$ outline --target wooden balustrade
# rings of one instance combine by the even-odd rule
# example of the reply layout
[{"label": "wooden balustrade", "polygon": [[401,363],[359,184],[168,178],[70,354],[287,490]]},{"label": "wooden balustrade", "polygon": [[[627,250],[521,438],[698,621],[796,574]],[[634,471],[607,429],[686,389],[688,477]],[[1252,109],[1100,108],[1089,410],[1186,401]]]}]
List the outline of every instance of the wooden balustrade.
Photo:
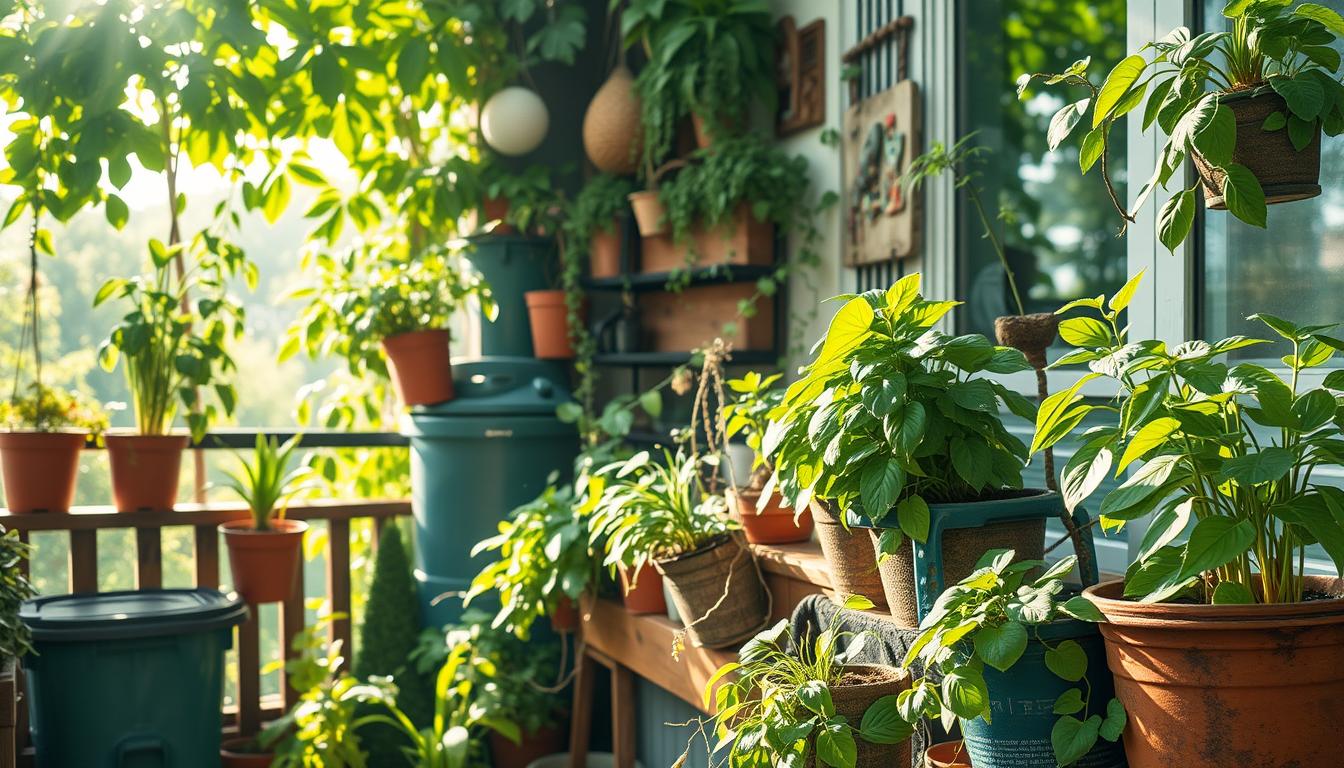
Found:
[{"label": "wooden balustrade", "polygon": [[[136,545],[135,573],[137,589],[163,586],[162,529],[187,526],[193,530],[196,586],[220,588],[219,523],[248,518],[246,506],[181,504],[174,511],[121,513],[109,507],[78,507],[69,514],[0,515],[0,523],[27,541],[34,532],[65,531],[69,533],[68,585],[70,592],[96,592],[98,588],[98,531],[134,529]],[[386,521],[411,512],[409,500],[367,501],[322,500],[290,506],[287,517],[307,521],[325,521],[328,529],[326,552],[326,598],[332,611],[349,617],[351,605],[350,537],[352,521],[367,518],[374,522],[374,542]],[[297,694],[282,674],[281,696],[263,698],[260,693],[261,650],[255,609],[237,630],[238,704],[224,713],[225,734],[255,734],[266,720],[274,718],[294,703]],[[301,572],[293,590],[280,607],[280,653],[285,659],[292,656],[291,641],[305,626],[303,577]],[[347,618],[329,623],[330,640],[342,640],[345,658],[352,659],[352,622]],[[19,766],[33,765],[28,743],[26,707],[18,708]]]}]

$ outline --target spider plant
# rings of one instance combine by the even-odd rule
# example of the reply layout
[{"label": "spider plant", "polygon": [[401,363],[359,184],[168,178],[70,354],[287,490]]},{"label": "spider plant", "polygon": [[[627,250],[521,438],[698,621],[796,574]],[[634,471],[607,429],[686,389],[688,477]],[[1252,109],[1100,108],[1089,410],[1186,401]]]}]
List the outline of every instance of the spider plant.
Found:
[{"label": "spider plant", "polygon": [[289,500],[306,488],[298,482],[310,474],[310,468],[302,467],[286,472],[293,453],[300,443],[301,435],[295,435],[281,445],[276,438],[257,434],[252,463],[240,457],[238,472],[226,472],[229,478],[227,485],[249,506],[253,521],[253,529],[257,531],[270,530],[272,518],[283,518]]}]

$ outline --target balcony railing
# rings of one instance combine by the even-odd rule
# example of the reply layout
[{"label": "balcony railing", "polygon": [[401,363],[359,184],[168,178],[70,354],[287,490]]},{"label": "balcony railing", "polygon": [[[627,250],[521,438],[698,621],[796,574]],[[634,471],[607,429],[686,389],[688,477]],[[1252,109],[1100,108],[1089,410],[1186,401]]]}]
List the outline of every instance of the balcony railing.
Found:
[{"label": "balcony railing", "polygon": [[[66,531],[69,535],[67,589],[73,593],[98,592],[98,533],[105,530],[133,530],[136,550],[134,574],[137,589],[157,588],[163,586],[163,528],[191,528],[194,554],[194,582],[197,587],[220,588],[221,584],[219,524],[249,517],[245,505],[190,503],[165,512],[118,512],[110,507],[77,507],[68,514],[3,515],[0,522],[27,543],[33,533]],[[329,639],[342,641],[345,658],[352,658],[352,604],[351,541],[352,523],[365,519],[372,520],[374,547],[386,522],[412,512],[409,500],[318,500],[290,505],[287,518],[325,523],[325,598],[332,613],[340,617],[328,623]],[[295,702],[298,694],[282,671],[279,695],[262,696],[261,689],[262,651],[257,613],[254,608],[236,634],[237,704],[224,710],[224,734],[255,734],[264,722],[279,716]],[[305,627],[305,586],[302,569],[290,594],[280,605],[279,649],[265,649],[279,658],[292,658],[292,639]],[[302,446],[310,448],[395,447],[407,444],[403,436],[387,433],[305,433]],[[209,435],[196,450],[196,499],[204,498],[203,461],[200,448],[251,448],[257,432],[242,430]],[[32,766],[33,756],[29,742],[26,705],[21,704],[17,712],[16,747],[18,766]],[[289,434],[266,432],[285,440]]]}]

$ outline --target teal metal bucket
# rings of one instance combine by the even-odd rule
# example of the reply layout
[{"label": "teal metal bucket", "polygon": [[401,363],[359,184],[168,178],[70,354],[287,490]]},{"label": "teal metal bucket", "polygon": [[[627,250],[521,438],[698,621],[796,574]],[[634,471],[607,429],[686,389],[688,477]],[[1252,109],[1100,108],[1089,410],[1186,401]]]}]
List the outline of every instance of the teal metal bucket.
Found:
[{"label": "teal metal bucket", "polygon": [[[1056,699],[1070,688],[1086,689],[1083,683],[1071,683],[1058,677],[1046,667],[1044,660],[1046,646],[1033,637],[1020,660],[1005,673],[985,667],[984,676],[989,690],[992,723],[981,718],[960,721],[962,733],[973,765],[977,768],[1057,768],[1051,741],[1051,732],[1058,718],[1052,711]],[[1106,704],[1114,695],[1113,679],[1107,665],[1102,638],[1095,625],[1068,619],[1037,629],[1041,638],[1053,645],[1068,638],[1077,641],[1088,655],[1086,682],[1091,690],[1088,711],[1074,716],[1084,719],[1091,714],[1105,715]],[[1074,765],[1078,768],[1123,768],[1127,765],[1121,744],[1099,739],[1092,751]]]},{"label": "teal metal bucket", "polygon": [[489,284],[498,310],[498,315],[494,321],[483,320],[481,324],[481,351],[483,356],[508,356],[531,357],[533,353],[530,323],[524,296],[526,291],[551,289],[559,270],[555,243],[552,239],[505,235],[483,235],[470,238],[472,248],[466,258]]}]

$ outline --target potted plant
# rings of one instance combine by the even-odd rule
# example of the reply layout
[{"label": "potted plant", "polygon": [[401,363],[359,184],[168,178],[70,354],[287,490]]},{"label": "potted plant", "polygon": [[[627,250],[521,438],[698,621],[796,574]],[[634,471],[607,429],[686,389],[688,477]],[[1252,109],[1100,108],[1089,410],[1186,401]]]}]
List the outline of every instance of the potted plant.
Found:
[{"label": "potted plant", "polygon": [[106,415],[96,403],[78,393],[33,383],[30,395],[19,396],[17,392],[9,402],[0,402],[0,447],[6,508],[13,514],[44,511],[67,512],[73,503],[81,451],[89,439],[98,440],[108,424]]},{"label": "potted plant", "polygon": [[[703,706],[713,712],[717,742],[713,753],[727,752],[727,765],[825,765],[837,768],[911,765],[909,739],[914,729],[898,715],[897,698],[909,689],[910,674],[891,667],[853,663],[864,648],[864,636],[844,631],[838,618],[816,637],[792,637],[787,618],[753,638],[739,651],[739,661],[724,665],[707,681]],[[853,595],[845,601],[845,608],[862,611],[872,607],[871,601]]]},{"label": "potted plant", "polygon": [[282,361],[305,349],[311,358],[333,353],[345,358],[351,375],[361,377],[368,374],[391,379],[404,406],[428,405],[450,401],[454,396],[450,355],[450,317],[470,300],[479,301],[486,317],[493,320],[497,313],[489,286],[474,271],[462,269],[460,244],[428,246],[413,257],[404,239],[360,243],[338,258],[321,252],[305,254],[303,267],[319,273],[316,285],[294,291],[288,297],[309,302],[288,332],[279,356]]},{"label": "potted plant", "polygon": [[[214,419],[232,414],[236,398],[233,386],[224,377],[236,370],[225,341],[241,334],[242,309],[225,291],[226,279],[233,269],[225,260],[207,251],[201,254],[191,269],[183,269],[185,258],[181,246],[166,246],[156,239],[149,242],[152,272],[132,279],[114,278],[105,282],[94,297],[94,307],[116,298],[128,306],[128,311],[99,348],[99,360],[105,370],[112,371],[121,361],[129,387],[136,421],[135,433],[109,431],[105,437],[111,471],[114,501],[118,511],[167,510],[173,507],[177,493],[182,454],[191,439],[199,442]],[[173,433],[171,427],[180,404],[190,434]]]},{"label": "potted plant", "polygon": [[[901,279],[886,291],[876,290],[849,299],[834,317],[815,357],[774,410],[761,448],[776,470],[764,492],[778,491],[797,508],[813,502],[822,547],[839,591],[860,594],[874,582],[874,551],[880,554],[881,584],[894,617],[905,626],[918,626],[912,545],[906,539],[927,543],[933,515],[952,520],[976,517],[985,504],[1007,512],[1005,521],[974,528],[953,526],[941,540],[945,572],[936,576],[950,583],[968,574],[984,550],[1011,547],[1028,559],[1043,554],[1044,517],[1062,508],[1055,493],[1020,490],[1027,447],[1006,429],[999,414],[1001,405],[1024,419],[1034,419],[1035,406],[1020,395],[979,374],[1016,372],[1029,367],[1020,350],[995,346],[979,335],[949,336],[931,329],[957,302],[928,302],[919,295],[920,275],[916,273]],[[873,527],[870,541],[855,542],[840,514]]]},{"label": "potted plant", "polygon": [[[1065,106],[1052,118],[1048,141],[1053,150],[1090,114],[1080,157],[1084,173],[1100,161],[1102,178],[1120,215],[1130,223],[1158,185],[1165,187],[1187,158],[1195,163],[1199,181],[1171,197],[1158,215],[1158,237],[1173,252],[1190,234],[1195,216],[1195,192],[1201,185],[1208,207],[1228,210],[1240,220],[1258,227],[1266,226],[1266,205],[1319,196],[1320,133],[1335,136],[1344,130],[1344,86],[1338,76],[1337,36],[1344,33],[1344,17],[1320,4],[1272,0],[1236,0],[1223,8],[1232,30],[1193,35],[1183,26],[1116,64],[1099,88],[1088,77],[1089,58],[1058,74],[1024,74],[1019,80],[1019,96],[1034,79],[1084,89],[1089,96]],[[1132,209],[1127,208],[1114,188],[1107,165],[1110,131],[1117,120],[1143,105],[1142,128],[1157,124],[1167,136],[1152,177],[1142,186]]]},{"label": "potted plant", "polygon": [[[902,670],[923,670],[897,702],[902,718],[914,724],[925,718],[940,718],[945,730],[958,720],[970,763],[980,768],[1054,768],[1075,765],[1122,768],[1126,763],[1118,742],[1127,722],[1124,708],[1112,696],[1111,676],[1104,664],[1101,641],[1093,623],[1101,617],[1086,597],[1065,597],[1063,578],[1078,564],[1073,555],[1046,567],[1042,561],[1016,561],[1013,551],[995,550],[985,554],[972,574],[944,592],[922,624],[903,661]],[[1018,704],[1027,701],[1049,703],[1049,708]]]},{"label": "potted plant", "polygon": [[762,441],[768,426],[768,413],[782,401],[783,390],[772,386],[782,377],[778,374],[763,377],[754,371],[726,382],[735,399],[723,408],[722,416],[727,438],[741,436],[752,453],[751,473],[745,484],[727,489],[729,507],[734,510],[749,542],[755,544],[774,544],[806,541],[811,538],[813,524],[809,510],[805,507],[796,511],[788,506],[777,492],[764,497],[761,492],[774,470],[762,454]]},{"label": "potted plant", "polygon": [[472,557],[493,552],[495,558],[473,580],[464,602],[468,606],[483,593],[496,593],[501,607],[491,623],[524,639],[530,637],[533,623],[543,617],[551,617],[561,631],[576,629],[577,622],[573,606],[596,585],[599,564],[589,550],[587,522],[577,513],[573,487],[552,483],[535,499],[512,511],[508,519],[500,523],[498,536],[479,542],[472,550]]},{"label": "potted plant", "polygon": [[642,146],[645,164],[659,164],[673,151],[679,123],[689,115],[695,120],[697,141],[702,148],[747,126],[751,106],[758,100],[772,105],[775,98],[775,22],[768,8],[753,0],[633,0],[621,14],[625,46],[641,45],[648,59],[633,85],[640,102],[644,138]]},{"label": "potted plant", "polygon": [[[1062,321],[1061,334],[1084,341],[1056,364],[1087,364],[1091,371],[1040,406],[1033,451],[1058,442],[1090,414],[1108,417],[1083,435],[1083,445],[1065,467],[1062,486],[1069,505],[1081,503],[1111,473],[1129,477],[1100,501],[1101,524],[1111,531],[1151,514],[1138,554],[1121,581],[1106,582],[1085,591],[1106,618],[1101,627],[1118,694],[1135,727],[1126,732],[1125,746],[1131,766],[1142,768],[1186,762],[1255,765],[1324,765],[1338,762],[1338,732],[1331,714],[1344,699],[1344,676],[1338,675],[1338,658],[1344,643],[1344,591],[1339,580],[1306,574],[1306,547],[1319,543],[1338,571],[1344,562],[1344,493],[1321,479],[1344,461],[1337,412],[1344,375],[1334,370],[1319,380],[1313,376],[1344,344],[1328,334],[1333,325],[1297,325],[1269,314],[1253,315],[1292,349],[1282,360],[1291,375],[1287,380],[1259,364],[1221,362],[1227,353],[1263,342],[1238,336],[1211,343],[1196,339],[1174,346],[1158,340],[1131,342],[1118,322],[1119,301],[1102,296],[1081,302],[1093,315]],[[1079,389],[1099,376],[1113,380],[1118,393],[1113,406],[1084,402]]]},{"label": "potted plant", "polygon": [[589,179],[568,208],[565,229],[567,237],[566,247],[588,252],[589,274],[594,278],[607,278],[619,276],[622,270],[622,243],[619,223],[629,212],[629,195],[634,192],[630,179],[609,174],[598,174]]},{"label": "potted plant", "polygon": [[481,210],[484,226],[495,221],[495,227],[489,231],[497,235],[547,235],[554,234],[557,228],[558,199],[552,185],[549,166],[537,164],[529,166],[521,172],[513,171],[496,160],[485,164],[482,174],[485,196]]},{"label": "potted plant", "polygon": [[667,581],[678,612],[696,645],[715,649],[739,644],[762,629],[769,620],[769,599],[753,555],[725,514],[724,496],[707,491],[699,473],[708,460],[678,450],[675,455],[665,450],[662,462],[655,461],[648,451],[642,451],[627,460],[612,462],[594,473],[603,489],[589,520],[591,537],[604,539],[605,564],[637,574],[650,561]]},{"label": "potted plant", "polygon": [[284,518],[289,500],[304,489],[297,483],[311,472],[306,466],[289,471],[290,460],[301,439],[297,434],[280,446],[278,439],[257,434],[252,463],[240,458],[238,472],[229,474],[228,486],[247,504],[251,515],[250,519],[226,522],[218,527],[226,543],[235,590],[251,605],[283,601],[291,594],[300,563],[301,545],[308,523]]}]

